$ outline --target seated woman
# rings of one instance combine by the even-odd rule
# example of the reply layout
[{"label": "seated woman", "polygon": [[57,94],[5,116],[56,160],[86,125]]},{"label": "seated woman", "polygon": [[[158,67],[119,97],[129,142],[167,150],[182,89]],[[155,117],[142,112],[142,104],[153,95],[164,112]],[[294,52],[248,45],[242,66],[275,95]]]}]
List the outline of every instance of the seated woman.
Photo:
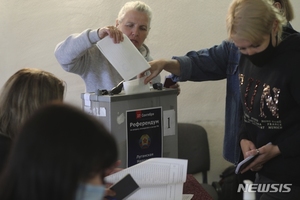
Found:
[{"label": "seated woman", "polygon": [[29,68],[25,68],[18,71],[7,80],[2,89],[0,95],[0,171],[5,164],[7,155],[8,155],[12,139],[16,136],[17,131],[21,124],[35,111],[41,106],[54,100],[62,101],[64,96],[65,88],[65,83],[51,73],[39,69]]},{"label": "seated woman", "polygon": [[65,88],[65,82],[55,76],[51,73],[43,70],[32,68],[25,68],[21,69],[14,74],[7,80],[2,89],[0,95],[0,133],[8,136],[13,139],[15,137],[17,130],[23,122],[25,120],[35,111],[41,106],[54,100],[62,101],[64,96]]},{"label": "seated woman", "polygon": [[53,103],[44,106],[35,113],[25,122],[15,140],[15,144],[12,149],[11,156],[3,173],[0,179],[0,200],[66,200],[85,200],[102,199],[105,193],[103,178],[108,169],[114,166],[117,160],[117,146],[114,138],[95,118],[74,107],[60,103]]}]

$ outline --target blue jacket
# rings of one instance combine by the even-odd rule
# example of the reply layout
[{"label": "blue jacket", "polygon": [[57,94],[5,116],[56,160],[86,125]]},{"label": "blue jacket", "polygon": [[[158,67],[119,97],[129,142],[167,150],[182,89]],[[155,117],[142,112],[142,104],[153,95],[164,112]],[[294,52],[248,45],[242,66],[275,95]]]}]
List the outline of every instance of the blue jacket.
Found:
[{"label": "blue jacket", "polygon": [[225,127],[225,131],[223,148],[223,157],[228,161],[232,163],[237,164],[240,158],[241,152],[238,135],[242,119],[242,111],[239,87],[238,65],[240,57],[240,53],[233,43],[228,41],[224,41],[219,45],[213,46],[212,48],[199,50],[200,51],[190,51],[184,56],[178,57],[174,56],[173,59],[179,60],[181,73],[180,76],[172,75],[173,81],[203,81],[227,79],[226,98]]}]

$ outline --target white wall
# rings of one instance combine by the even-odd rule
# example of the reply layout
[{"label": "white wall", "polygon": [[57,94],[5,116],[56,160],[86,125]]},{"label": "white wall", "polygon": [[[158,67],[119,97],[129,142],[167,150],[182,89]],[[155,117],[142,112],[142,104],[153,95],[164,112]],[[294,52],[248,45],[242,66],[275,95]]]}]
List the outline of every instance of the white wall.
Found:
[{"label": "white wall", "polygon": [[[87,28],[95,28],[114,24],[118,12],[126,0],[91,0],[87,1],[73,0],[29,0],[25,1],[13,0],[0,0],[0,56],[0,87],[15,72],[19,69],[26,67],[40,68],[51,72],[67,82],[68,88],[65,101],[81,107],[80,93],[84,92],[84,82],[76,75],[63,71],[57,62],[53,54],[56,44],[66,38],[69,34],[82,31]],[[225,16],[230,0],[212,0],[208,1],[200,0],[144,0],[153,10],[154,16],[150,33],[146,41],[151,50],[153,58],[169,58],[174,55],[183,55],[190,50],[196,50],[218,44],[226,38],[225,23]],[[219,175],[228,164],[222,157],[222,148],[224,125],[225,87],[225,81],[214,81],[216,82],[196,83],[186,82],[181,84],[181,93],[178,97],[178,117],[179,121],[198,123],[207,129],[211,150],[211,170],[209,174],[209,182],[219,179]],[[296,30],[300,30],[300,0],[291,0],[295,10],[296,19],[292,23]]]}]

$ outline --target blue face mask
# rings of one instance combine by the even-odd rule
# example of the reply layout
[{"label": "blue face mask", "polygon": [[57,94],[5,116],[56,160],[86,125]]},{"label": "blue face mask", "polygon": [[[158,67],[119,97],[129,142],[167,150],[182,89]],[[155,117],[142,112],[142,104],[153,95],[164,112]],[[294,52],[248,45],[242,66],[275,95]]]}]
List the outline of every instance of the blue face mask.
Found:
[{"label": "blue face mask", "polygon": [[79,184],[76,194],[75,200],[102,200],[105,194],[105,188],[103,185],[99,185],[83,184]]}]

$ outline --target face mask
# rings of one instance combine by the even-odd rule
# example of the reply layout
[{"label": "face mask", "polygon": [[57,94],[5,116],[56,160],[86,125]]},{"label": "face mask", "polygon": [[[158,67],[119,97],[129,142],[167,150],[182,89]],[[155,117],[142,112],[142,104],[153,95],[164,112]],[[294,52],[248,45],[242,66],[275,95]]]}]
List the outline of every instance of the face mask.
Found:
[{"label": "face mask", "polygon": [[102,200],[105,194],[105,188],[103,185],[99,185],[83,184],[79,184],[76,194],[75,200]]},{"label": "face mask", "polygon": [[[248,58],[252,63],[253,64],[258,67],[263,67],[271,58],[275,49],[272,44],[272,35],[270,35],[270,41],[268,47],[263,51],[252,55],[248,55],[244,54],[244,56]],[[277,43],[277,36],[276,38],[276,45]]]}]

